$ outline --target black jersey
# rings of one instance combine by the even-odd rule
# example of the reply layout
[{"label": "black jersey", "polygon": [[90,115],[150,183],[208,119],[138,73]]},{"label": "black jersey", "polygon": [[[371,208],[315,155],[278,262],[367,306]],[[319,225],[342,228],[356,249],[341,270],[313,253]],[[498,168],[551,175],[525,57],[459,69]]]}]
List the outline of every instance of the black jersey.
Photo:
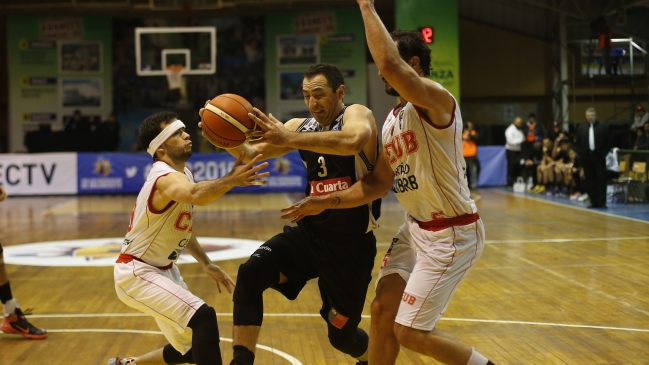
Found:
[{"label": "black jersey", "polygon": [[[374,167],[374,161],[369,161],[362,150],[358,155],[345,156],[325,154],[304,150],[299,150],[300,156],[306,165],[308,183],[305,192],[307,196],[315,196],[324,195],[349,188],[359,179],[371,171]],[[308,216],[304,219],[309,225],[332,232],[348,234],[363,234],[376,227],[376,221],[379,217],[381,200],[377,199],[372,203],[355,208],[331,210],[326,210],[318,215]],[[343,118],[346,107],[344,107],[339,116],[328,126],[324,128],[313,118],[305,119],[296,132],[340,131],[344,123]],[[380,148],[377,135],[377,157]]]}]

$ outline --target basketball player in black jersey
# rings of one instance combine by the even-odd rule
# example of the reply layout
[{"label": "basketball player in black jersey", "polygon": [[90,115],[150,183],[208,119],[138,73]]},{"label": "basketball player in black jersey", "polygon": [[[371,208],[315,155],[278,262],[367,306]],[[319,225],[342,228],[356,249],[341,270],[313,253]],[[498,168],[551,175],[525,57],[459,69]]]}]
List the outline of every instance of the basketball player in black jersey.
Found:
[{"label": "basketball player in black jersey", "polygon": [[[273,237],[252,254],[248,261],[240,266],[234,296],[234,358],[230,364],[247,365],[254,363],[254,353],[263,318],[263,292],[269,288],[276,289],[290,300],[295,299],[308,280],[317,278],[322,301],[321,316],[326,321],[330,343],[338,350],[358,359],[360,365],[367,362],[368,335],[362,329],[358,328],[376,253],[376,241],[372,231],[380,213],[380,199],[367,205],[351,209],[330,211],[303,219],[295,226],[285,226],[283,232]],[[237,157],[243,152],[247,161],[260,154],[265,158],[279,157],[297,148],[307,167],[308,179],[306,195],[319,195],[346,189],[372,169],[377,158],[378,146],[377,130],[371,110],[359,104],[344,106],[345,89],[343,75],[339,69],[330,64],[318,64],[311,67],[303,74],[303,98],[313,118],[295,118],[283,124],[271,115],[267,116],[255,108],[257,116],[249,115],[262,129],[250,135],[259,139],[227,151]]]}]

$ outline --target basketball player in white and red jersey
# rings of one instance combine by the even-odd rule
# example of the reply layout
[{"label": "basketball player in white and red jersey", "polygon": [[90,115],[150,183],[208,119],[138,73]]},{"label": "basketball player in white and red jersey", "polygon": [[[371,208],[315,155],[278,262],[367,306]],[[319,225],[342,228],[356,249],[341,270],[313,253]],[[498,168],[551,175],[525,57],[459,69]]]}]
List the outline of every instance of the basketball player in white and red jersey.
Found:
[{"label": "basketball player in white and red jersey", "polygon": [[118,296],[125,304],[152,316],[169,342],[167,346],[139,357],[109,359],[108,365],[185,364],[183,363],[218,365],[222,364],[219,346],[219,334],[215,310],[189,291],[177,267],[174,263],[185,248],[202,266],[207,275],[215,281],[220,293],[222,284],[231,294],[235,283],[221,268],[213,264],[199,244],[193,232],[193,206],[210,204],[234,187],[263,184],[268,173],[257,173],[268,164],[253,165],[260,159],[254,159],[244,166],[242,154],[228,174],[219,179],[195,183],[192,172],[184,165],[192,153],[192,144],[182,122],[171,112],[160,112],[145,119],[138,132],[138,139],[155,161],[137,198],[120,255],[114,267],[115,288]]},{"label": "basketball player in white and red jersey", "polygon": [[372,0],[358,0],[364,21],[368,46],[384,80],[388,94],[398,96],[401,102],[388,116],[383,128],[383,148],[375,169],[349,189],[321,197],[309,197],[284,210],[284,217],[298,222],[306,215],[318,214],[324,209],[343,209],[366,203],[383,196],[391,189],[407,212],[406,220],[397,233],[384,259],[377,283],[376,297],[372,304],[369,355],[369,365],[395,364],[400,345],[446,364],[469,365],[492,364],[489,360],[456,337],[435,328],[455,291],[482,253],[485,233],[474,202],[469,198],[462,148],[462,120],[456,100],[444,87],[428,78],[431,61],[430,50],[417,32],[396,31],[389,35],[376,13]]}]

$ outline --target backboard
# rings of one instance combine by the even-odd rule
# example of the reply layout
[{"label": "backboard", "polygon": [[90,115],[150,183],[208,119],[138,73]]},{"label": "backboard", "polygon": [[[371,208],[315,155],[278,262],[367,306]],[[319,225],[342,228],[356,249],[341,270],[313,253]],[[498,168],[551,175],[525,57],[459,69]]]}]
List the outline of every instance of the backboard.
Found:
[{"label": "backboard", "polygon": [[216,27],[139,27],[135,29],[135,43],[136,71],[139,76],[167,76],[167,66],[176,65],[184,65],[183,75],[197,75],[214,74],[216,70]]}]

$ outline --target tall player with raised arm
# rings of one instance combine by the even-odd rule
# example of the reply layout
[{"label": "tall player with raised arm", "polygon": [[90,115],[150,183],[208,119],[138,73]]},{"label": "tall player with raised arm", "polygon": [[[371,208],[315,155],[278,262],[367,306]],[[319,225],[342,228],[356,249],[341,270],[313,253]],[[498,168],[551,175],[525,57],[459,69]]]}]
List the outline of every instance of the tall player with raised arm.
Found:
[{"label": "tall player with raised arm", "polygon": [[324,196],[307,198],[283,210],[285,218],[300,221],[304,216],[319,214],[326,209],[346,209],[383,197],[391,188],[407,213],[406,220],[397,233],[384,259],[377,283],[376,297],[372,303],[369,360],[370,365],[395,364],[400,345],[447,364],[468,365],[492,364],[488,359],[452,335],[435,328],[455,291],[482,253],[485,233],[475,204],[469,197],[462,151],[462,119],[456,100],[444,87],[428,78],[431,61],[430,51],[417,32],[396,31],[389,34],[376,13],[372,0],[358,0],[364,21],[368,45],[386,86],[386,93],[400,97],[401,102],[388,116],[383,128],[383,148],[375,169],[349,189]]},{"label": "tall player with raised arm", "polygon": [[208,276],[215,281],[219,292],[222,284],[231,294],[235,282],[218,266],[213,264],[198,242],[193,232],[193,206],[212,203],[235,186],[245,186],[263,184],[268,173],[257,173],[268,164],[254,165],[261,156],[242,165],[242,154],[227,175],[215,180],[194,182],[193,173],[184,165],[192,153],[192,144],[182,122],[171,112],[160,112],[146,118],[139,129],[138,140],[155,161],[137,198],[120,255],[114,267],[115,289],[119,298],[127,305],[154,317],[169,344],[162,348],[138,357],[114,358],[109,360],[108,365],[133,365],[190,364],[222,365],[219,343],[219,333],[215,310],[189,291],[175,263],[183,250],[187,250],[201,265]]}]

